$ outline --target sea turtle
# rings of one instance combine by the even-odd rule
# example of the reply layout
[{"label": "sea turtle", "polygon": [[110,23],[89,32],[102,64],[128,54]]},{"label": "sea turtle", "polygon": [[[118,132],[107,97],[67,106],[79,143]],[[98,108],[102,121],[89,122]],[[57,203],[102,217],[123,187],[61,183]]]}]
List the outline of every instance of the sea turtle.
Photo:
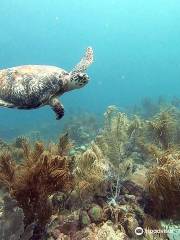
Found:
[{"label": "sea turtle", "polygon": [[71,90],[80,88],[87,84],[89,79],[88,75],[85,72],[88,67],[93,61],[93,51],[91,47],[88,47],[84,56],[71,72],[68,72],[61,68],[53,66],[39,65],[28,65],[20,66],[4,69],[0,71],[0,107],[16,108],[21,109],[34,109],[46,105],[50,105],[55,113],[58,119],[62,118],[64,114],[64,108],[58,98],[60,96],[66,92]]}]

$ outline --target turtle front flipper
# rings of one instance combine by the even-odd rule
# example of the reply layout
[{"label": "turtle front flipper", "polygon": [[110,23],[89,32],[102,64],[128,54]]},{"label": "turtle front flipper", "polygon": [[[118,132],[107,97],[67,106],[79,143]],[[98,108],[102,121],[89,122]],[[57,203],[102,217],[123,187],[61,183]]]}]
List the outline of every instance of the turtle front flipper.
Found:
[{"label": "turtle front flipper", "polygon": [[64,115],[64,109],[63,105],[62,105],[57,97],[53,97],[52,99],[51,97],[49,104],[54,112],[56,113],[56,118],[57,120],[61,119]]},{"label": "turtle front flipper", "polygon": [[93,63],[93,49],[90,47],[89,46],[86,50],[85,56],[81,59],[79,63],[76,65],[72,71],[72,73],[83,72],[85,72],[89,66]]}]

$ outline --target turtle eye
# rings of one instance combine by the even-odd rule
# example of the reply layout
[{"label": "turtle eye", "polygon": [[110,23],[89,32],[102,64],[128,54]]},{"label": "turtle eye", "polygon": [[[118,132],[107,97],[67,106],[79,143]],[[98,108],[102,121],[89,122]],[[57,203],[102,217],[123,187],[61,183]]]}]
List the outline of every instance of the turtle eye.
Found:
[{"label": "turtle eye", "polygon": [[85,73],[80,73],[79,76],[80,79],[86,81],[89,79],[87,74]]},{"label": "turtle eye", "polygon": [[79,77],[82,78],[84,77],[84,74],[83,73],[79,73]]}]

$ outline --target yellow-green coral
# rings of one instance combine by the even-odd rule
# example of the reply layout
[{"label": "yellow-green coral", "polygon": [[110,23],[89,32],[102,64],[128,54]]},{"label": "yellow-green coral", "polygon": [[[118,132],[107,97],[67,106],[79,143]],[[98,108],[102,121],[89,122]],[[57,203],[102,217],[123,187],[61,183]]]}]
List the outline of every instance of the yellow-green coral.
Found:
[{"label": "yellow-green coral", "polygon": [[170,217],[174,216],[175,217],[179,216],[180,210],[180,153],[176,151],[172,151],[172,152],[169,151],[164,153],[158,158],[157,159],[157,163],[153,165],[153,167],[149,170],[147,174],[148,190],[153,201],[153,212],[154,216],[159,217]]},{"label": "yellow-green coral", "polygon": [[133,166],[133,159],[129,155],[129,148],[131,148],[131,142],[132,132],[136,130],[140,127],[140,121],[138,118],[131,123],[131,122],[125,114],[118,111],[118,109],[114,106],[109,106],[107,110],[104,115],[105,117],[104,127],[100,135],[97,136],[95,142],[96,144],[102,152],[106,160],[109,164],[110,168],[110,174],[109,174],[114,182],[112,185],[116,184],[115,185],[115,192],[113,198],[116,199],[119,193],[120,189],[120,185],[123,180],[131,173]]},{"label": "yellow-green coral", "polygon": [[102,183],[107,179],[109,170],[109,166],[108,162],[105,158],[100,149],[96,144],[92,142],[91,145],[88,150],[87,150],[83,153],[79,153],[76,157],[76,170],[75,172],[77,184],[76,185],[79,192],[81,198],[88,197],[89,197],[89,194],[93,196],[93,195],[102,190],[101,189]]},{"label": "yellow-green coral", "polygon": [[161,111],[159,114],[158,114],[154,116],[154,117],[151,121],[147,122],[149,123],[149,130],[152,134],[153,139],[154,137],[154,142],[160,145],[163,149],[167,149],[173,144],[175,137],[176,125],[176,121],[173,109],[169,109]]}]

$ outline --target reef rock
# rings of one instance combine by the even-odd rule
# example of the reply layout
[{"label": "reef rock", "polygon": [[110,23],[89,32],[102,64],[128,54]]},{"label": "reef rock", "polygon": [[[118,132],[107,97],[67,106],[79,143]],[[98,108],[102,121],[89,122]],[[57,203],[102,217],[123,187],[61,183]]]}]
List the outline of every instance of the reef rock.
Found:
[{"label": "reef rock", "polygon": [[136,220],[135,216],[131,215],[133,216],[129,216],[126,221],[125,224],[125,228],[126,232],[130,238],[134,238],[132,239],[136,238],[135,230],[138,226],[139,227],[138,221]]},{"label": "reef rock", "polygon": [[85,228],[81,231],[77,232],[73,239],[74,240],[128,240],[128,238],[126,234],[124,233],[123,229],[120,229],[118,225],[114,225],[111,221],[108,221],[103,224],[104,225],[98,226],[94,225],[96,224],[91,224],[90,226]]}]

